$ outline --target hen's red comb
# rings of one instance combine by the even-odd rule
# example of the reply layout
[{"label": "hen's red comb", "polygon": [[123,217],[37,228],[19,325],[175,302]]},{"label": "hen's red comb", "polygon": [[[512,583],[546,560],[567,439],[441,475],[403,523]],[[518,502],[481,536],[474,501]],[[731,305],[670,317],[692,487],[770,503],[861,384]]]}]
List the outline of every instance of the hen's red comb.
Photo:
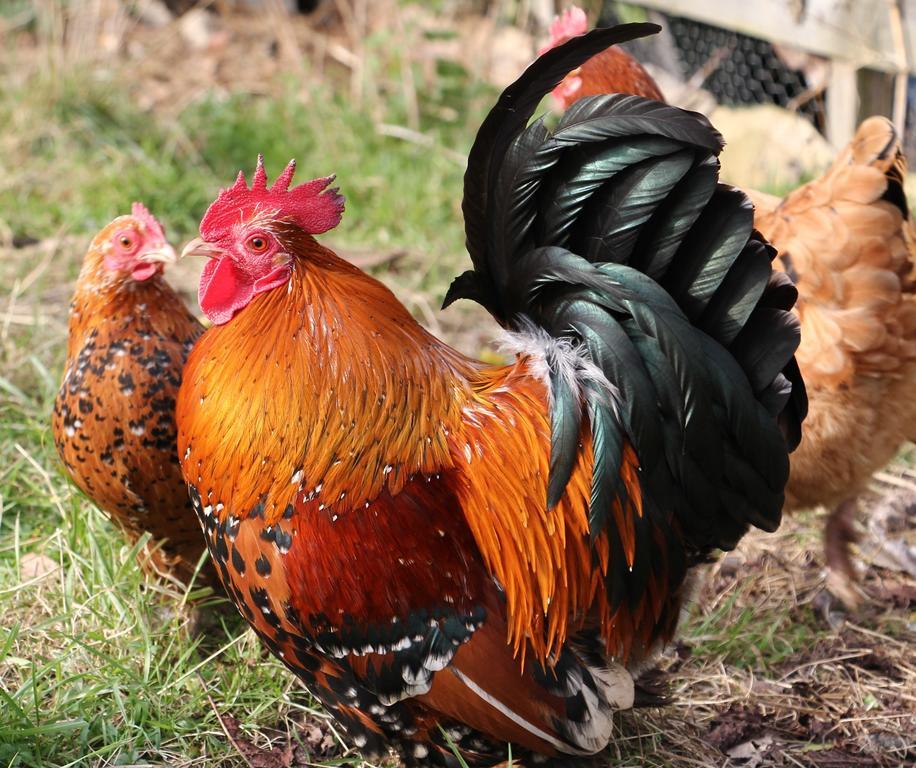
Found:
[{"label": "hen's red comb", "polygon": [[568,9],[554,19],[549,28],[550,40],[539,51],[539,55],[543,55],[547,51],[565,42],[573,37],[584,34],[588,28],[587,17],[583,9],[573,6]]},{"label": "hen's red comb", "polygon": [[131,209],[131,215],[143,224],[153,238],[158,238],[165,243],[165,234],[161,224],[149,211],[142,203],[134,202]]},{"label": "hen's red comb", "polygon": [[253,215],[262,213],[277,219],[294,223],[309,234],[319,234],[327,231],[338,225],[344,209],[344,199],[337,189],[327,187],[336,178],[332,176],[316,179],[289,189],[296,167],[295,159],[291,161],[269,189],[263,162],[263,155],[259,155],[251,187],[247,186],[244,172],[240,171],[234,185],[222,191],[208,209],[201,222],[200,231],[205,240],[217,239],[228,231],[235,224],[248,219]]}]

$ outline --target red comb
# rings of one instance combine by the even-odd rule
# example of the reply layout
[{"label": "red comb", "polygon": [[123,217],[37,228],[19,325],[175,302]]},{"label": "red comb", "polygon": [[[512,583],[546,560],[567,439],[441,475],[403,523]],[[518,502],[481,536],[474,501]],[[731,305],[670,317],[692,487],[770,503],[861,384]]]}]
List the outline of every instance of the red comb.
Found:
[{"label": "red comb", "polygon": [[263,213],[278,219],[294,223],[309,234],[319,234],[327,231],[338,225],[344,209],[344,199],[335,188],[327,188],[335,176],[316,179],[289,189],[296,167],[295,159],[291,161],[269,189],[263,162],[263,156],[259,155],[256,168],[250,189],[247,184],[244,173],[240,171],[235,183],[232,187],[222,190],[205,214],[200,226],[201,235],[207,240],[217,239],[237,223],[248,219],[252,214]]},{"label": "red comb", "polygon": [[549,27],[550,39],[539,51],[540,55],[576,36],[584,34],[587,30],[587,16],[581,8],[574,6],[569,8],[561,15],[556,17]]},{"label": "red comb", "polygon": [[142,223],[153,238],[159,238],[164,242],[166,238],[162,225],[149,211],[142,203],[134,202],[131,209],[131,215]]}]

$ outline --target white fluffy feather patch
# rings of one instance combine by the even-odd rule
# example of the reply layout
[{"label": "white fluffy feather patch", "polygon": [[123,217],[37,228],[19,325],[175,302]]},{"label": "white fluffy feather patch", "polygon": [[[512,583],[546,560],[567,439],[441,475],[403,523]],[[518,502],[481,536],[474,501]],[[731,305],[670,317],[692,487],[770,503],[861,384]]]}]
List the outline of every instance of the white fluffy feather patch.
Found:
[{"label": "white fluffy feather patch", "polygon": [[554,403],[550,380],[550,371],[556,368],[572,392],[577,393],[580,403],[584,400],[583,386],[587,381],[597,386],[597,390],[604,393],[616,416],[619,416],[619,391],[591,359],[586,347],[569,339],[555,337],[523,316],[517,319],[517,325],[523,330],[513,331],[503,330],[498,339],[498,350],[505,355],[517,355],[529,358],[529,372],[543,382],[548,391],[551,407]]},{"label": "white fluffy feather patch", "polygon": [[567,697],[580,696],[585,706],[581,717],[575,721],[569,720],[557,720],[556,727],[565,739],[576,748],[590,754],[597,753],[606,747],[612,737],[614,722],[613,717],[615,712],[632,708],[635,698],[635,686],[633,677],[626,667],[616,662],[610,660],[599,665],[583,663],[583,667],[573,667],[568,670],[562,685],[554,692]]},{"label": "white fluffy feather patch", "polygon": [[600,668],[593,666],[589,668],[601,690],[602,697],[613,710],[627,710],[633,707],[635,699],[635,691],[634,680],[630,671],[624,666],[610,660],[605,668]]}]

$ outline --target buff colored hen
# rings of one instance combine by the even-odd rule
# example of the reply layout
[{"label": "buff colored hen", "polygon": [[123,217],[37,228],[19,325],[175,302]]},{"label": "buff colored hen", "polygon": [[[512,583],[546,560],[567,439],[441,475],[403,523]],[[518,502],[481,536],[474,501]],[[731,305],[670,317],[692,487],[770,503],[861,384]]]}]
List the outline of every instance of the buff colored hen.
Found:
[{"label": "buff colored hen", "polygon": [[781,199],[749,192],[757,208],[754,225],[779,249],[781,264],[798,285],[802,339],[797,358],[809,390],[810,408],[804,440],[792,460],[786,505],[798,507],[826,505],[832,508],[825,533],[830,590],[848,604],[857,603],[849,545],[855,538],[853,524],[858,498],[872,474],[891,459],[903,443],[916,437],[916,274],[914,270],[913,231],[903,187],[905,164],[897,132],[885,117],[867,119],[827,173]]}]

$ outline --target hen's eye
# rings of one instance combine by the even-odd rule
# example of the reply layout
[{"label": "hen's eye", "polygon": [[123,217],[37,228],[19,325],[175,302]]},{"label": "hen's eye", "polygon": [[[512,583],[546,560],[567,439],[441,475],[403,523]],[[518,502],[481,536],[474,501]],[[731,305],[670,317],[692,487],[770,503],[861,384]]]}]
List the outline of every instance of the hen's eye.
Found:
[{"label": "hen's eye", "polygon": [[249,249],[255,252],[262,252],[266,250],[268,246],[267,238],[259,235],[255,235],[248,239],[248,245]]},{"label": "hen's eye", "polygon": [[121,235],[119,239],[120,245],[125,249],[130,249],[133,245],[133,240],[129,236],[125,235]]}]

